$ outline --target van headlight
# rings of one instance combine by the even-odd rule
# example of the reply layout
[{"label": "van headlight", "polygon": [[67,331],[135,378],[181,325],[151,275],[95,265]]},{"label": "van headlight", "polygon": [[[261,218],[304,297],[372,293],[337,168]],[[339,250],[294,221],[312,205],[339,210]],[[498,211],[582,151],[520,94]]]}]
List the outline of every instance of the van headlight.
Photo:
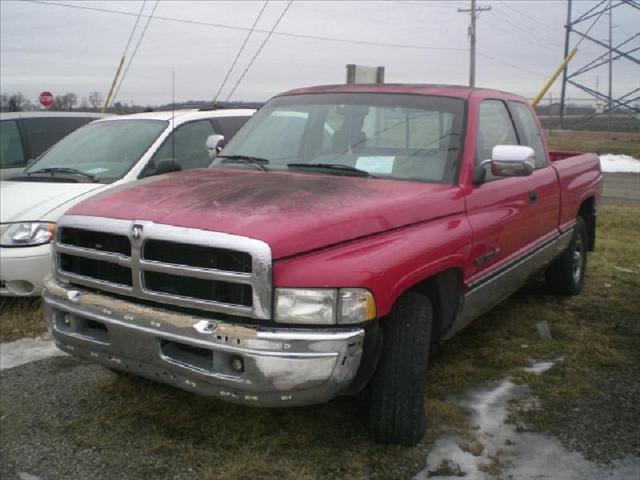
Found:
[{"label": "van headlight", "polygon": [[56,224],[51,222],[23,222],[19,223],[2,224],[0,231],[0,246],[5,247],[36,246],[47,244],[53,240],[55,236]]},{"label": "van headlight", "polygon": [[354,324],[374,319],[376,315],[375,301],[372,294],[368,290],[358,288],[328,289],[276,288],[275,293],[275,322],[282,323],[316,325]]}]

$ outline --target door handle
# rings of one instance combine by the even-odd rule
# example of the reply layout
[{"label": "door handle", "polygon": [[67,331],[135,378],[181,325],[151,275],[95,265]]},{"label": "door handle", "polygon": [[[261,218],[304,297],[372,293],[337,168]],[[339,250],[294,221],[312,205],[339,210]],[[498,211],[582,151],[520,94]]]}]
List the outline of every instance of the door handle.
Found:
[{"label": "door handle", "polygon": [[529,203],[533,204],[537,203],[538,199],[538,192],[536,191],[532,191],[528,193]]}]

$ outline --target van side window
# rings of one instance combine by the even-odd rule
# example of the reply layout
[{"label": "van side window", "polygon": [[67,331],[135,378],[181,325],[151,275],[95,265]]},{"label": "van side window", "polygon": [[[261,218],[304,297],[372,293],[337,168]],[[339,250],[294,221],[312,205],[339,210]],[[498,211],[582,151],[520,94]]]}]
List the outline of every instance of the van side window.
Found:
[{"label": "van side window", "polygon": [[[497,100],[485,100],[480,104],[479,115],[479,120],[476,144],[476,165],[480,165],[483,161],[491,158],[493,148],[497,145],[519,145],[518,138],[511,118],[504,102]],[[486,180],[494,179],[489,168],[486,168]]]},{"label": "van side window", "polygon": [[16,121],[12,120],[0,121],[0,168],[15,168],[25,166],[25,159],[21,140]]},{"label": "van side window", "polygon": [[174,158],[183,170],[195,168],[203,168],[208,166],[210,161],[206,147],[206,141],[209,135],[216,133],[210,121],[206,119],[187,123],[177,128],[173,133],[169,135],[153,157],[154,164],[157,165],[159,161]]},{"label": "van side window", "polygon": [[509,102],[510,109],[514,115],[514,119],[518,128],[520,140],[520,144],[528,146],[534,149],[535,153],[535,164],[536,168],[543,168],[547,166],[548,162],[546,153],[539,129],[532,112],[531,108],[526,104],[518,102]]}]

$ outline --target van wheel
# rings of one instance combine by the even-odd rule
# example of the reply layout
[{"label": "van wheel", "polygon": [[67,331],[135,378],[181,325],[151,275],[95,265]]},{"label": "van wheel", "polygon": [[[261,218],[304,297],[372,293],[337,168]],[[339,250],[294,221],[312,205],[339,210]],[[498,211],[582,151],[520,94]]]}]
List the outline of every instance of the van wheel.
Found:
[{"label": "van wheel", "polygon": [[548,290],[552,293],[560,295],[576,295],[580,293],[584,286],[587,261],[587,231],[585,221],[580,217],[578,217],[572,238],[568,247],[554,262],[545,272],[545,277]]},{"label": "van wheel", "polygon": [[370,384],[369,427],[373,437],[378,443],[391,444],[414,445],[420,441],[424,435],[426,427],[426,420],[424,406],[425,387],[433,312],[431,303],[427,297],[415,292],[408,292],[399,298],[391,312],[381,325],[383,336],[383,344],[380,361]]}]

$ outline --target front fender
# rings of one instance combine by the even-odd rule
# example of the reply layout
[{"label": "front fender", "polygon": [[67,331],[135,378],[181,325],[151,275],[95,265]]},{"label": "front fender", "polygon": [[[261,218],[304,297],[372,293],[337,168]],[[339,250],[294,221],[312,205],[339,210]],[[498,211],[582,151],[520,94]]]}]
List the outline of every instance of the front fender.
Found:
[{"label": "front fender", "polygon": [[471,243],[471,230],[464,212],[455,215],[397,229],[325,249],[275,262],[273,267],[274,283],[276,287],[340,288],[348,287],[369,289],[375,297],[378,317],[387,315],[398,297],[412,286],[442,271],[455,268],[465,271]]}]

